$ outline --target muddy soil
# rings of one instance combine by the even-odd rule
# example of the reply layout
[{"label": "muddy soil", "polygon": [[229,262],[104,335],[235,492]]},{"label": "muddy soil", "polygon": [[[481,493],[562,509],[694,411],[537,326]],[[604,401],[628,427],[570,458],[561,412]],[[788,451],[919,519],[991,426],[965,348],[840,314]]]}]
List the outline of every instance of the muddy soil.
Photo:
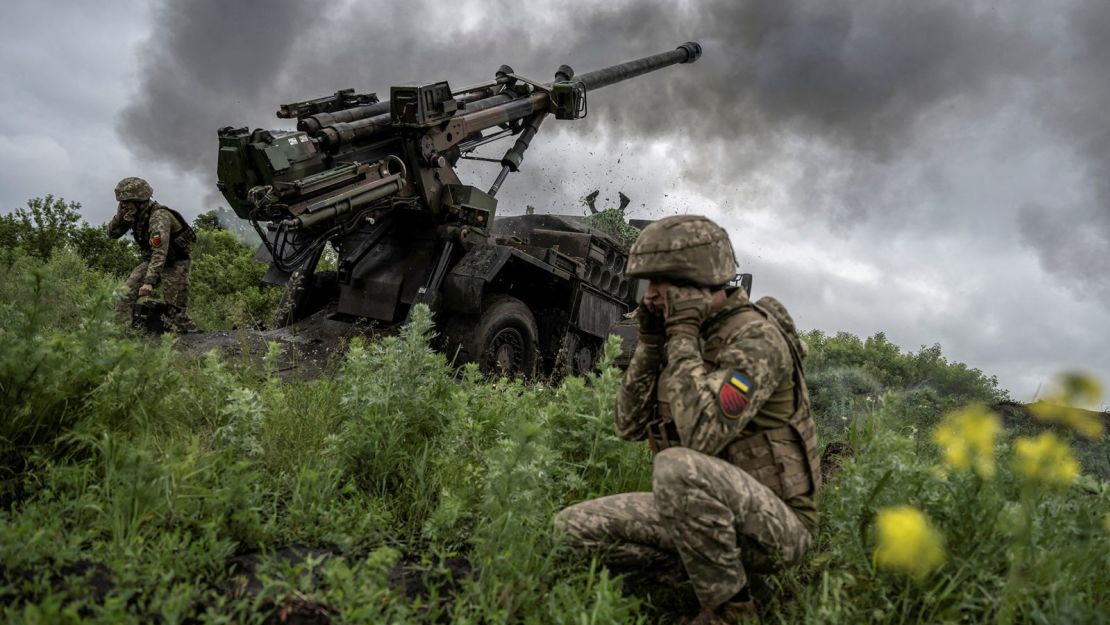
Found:
[{"label": "muddy soil", "polygon": [[339,318],[331,308],[321,311],[289,327],[267,330],[246,328],[228,331],[187,333],[176,337],[175,348],[184,354],[199,357],[213,350],[220,352],[228,361],[260,366],[271,342],[282,346],[282,354],[276,364],[277,375],[283,379],[313,379],[334,368],[340,361],[351,339],[355,337],[364,337],[368,340],[397,331],[399,326],[385,327]]}]

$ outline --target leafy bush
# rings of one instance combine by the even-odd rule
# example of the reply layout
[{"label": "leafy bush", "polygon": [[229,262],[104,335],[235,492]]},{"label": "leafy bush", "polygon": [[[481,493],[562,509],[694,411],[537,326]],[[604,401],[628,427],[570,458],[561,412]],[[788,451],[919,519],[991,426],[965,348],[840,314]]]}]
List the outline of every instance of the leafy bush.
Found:
[{"label": "leafy bush", "polygon": [[928,435],[944,413],[969,403],[991,404],[1008,399],[1006,392],[999,388],[997,379],[958,362],[950,362],[943,356],[940,346],[923,347],[917,352],[904,353],[880,332],[864,340],[845,332],[830,336],[816,330],[803,335],[810,349],[806,362],[807,377],[815,414],[823,442],[846,438],[853,423],[867,423],[870,416],[880,409],[891,421],[883,426],[911,436],[919,452],[928,451],[932,445]]},{"label": "leafy bush", "polygon": [[100,400],[102,395],[121,388],[138,397],[162,394],[173,378],[160,376],[172,354],[168,346],[140,346],[122,339],[122,329],[112,320],[110,278],[86,269],[79,258],[63,249],[45,263],[23,255],[0,269],[0,401],[6,410],[0,428],[0,479],[6,484],[1,494],[9,494],[14,480],[26,470],[32,457],[41,453],[51,458],[66,450],[61,436],[89,418],[118,424],[138,414],[132,405],[110,405]]},{"label": "leafy bush", "polygon": [[48,195],[44,198],[35,198],[28,200],[26,208],[17,208],[13,213],[0,217],[0,239],[4,242],[6,247],[22,247],[29,253],[41,259],[48,259],[55,250],[59,250],[67,244],[80,219],[80,204],[75,202],[66,203],[63,199]]},{"label": "leafy bush", "polygon": [[810,374],[830,368],[854,367],[864,374],[871,376],[889,390],[909,391],[928,387],[933,389],[941,400],[941,411],[975,401],[994,402],[1007,399],[1006,391],[999,388],[997,378],[957,362],[950,362],[943,356],[940,345],[922,347],[917,353],[903,353],[899,347],[888,340],[883,332],[879,332],[864,340],[845,332],[830,336],[814,329],[803,336],[811,351],[805,363]]},{"label": "leafy bush", "polygon": [[141,261],[138,248],[130,238],[113,239],[107,235],[107,225],[93,226],[83,223],[71,232],[69,244],[70,248],[83,259],[89,268],[118,276],[127,276]]},{"label": "leafy bush", "polygon": [[219,229],[198,230],[198,239],[192,250],[192,269],[189,313],[202,330],[227,330],[236,327],[253,327],[267,324],[274,318],[281,293],[279,288],[260,283],[267,266],[254,261],[254,249],[241,241],[231,232]]},{"label": "leafy bush", "polygon": [[43,260],[49,259],[54,253],[63,249],[70,249],[83,259],[90,268],[118,275],[126,275],[139,261],[138,251],[134,243],[126,239],[113,239],[107,236],[106,226],[91,226],[80,219],[80,203],[70,202],[48,195],[43,198],[35,198],[28,200],[26,208],[19,208],[7,215],[0,216],[0,249],[7,250],[21,249],[31,255]]}]

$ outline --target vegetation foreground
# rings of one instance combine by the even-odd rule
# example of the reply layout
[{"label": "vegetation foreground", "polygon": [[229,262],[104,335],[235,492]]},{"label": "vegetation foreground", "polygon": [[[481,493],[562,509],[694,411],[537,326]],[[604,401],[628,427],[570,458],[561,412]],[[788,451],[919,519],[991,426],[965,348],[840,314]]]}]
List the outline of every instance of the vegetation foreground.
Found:
[{"label": "vegetation foreground", "polygon": [[[564,505],[595,496],[650,488],[648,450],[616,439],[611,415],[620,372],[603,365],[593,376],[543,383],[484,379],[473,367],[455,368],[428,347],[431,321],[425,310],[398,336],[353,344],[325,377],[284,382],[276,377],[277,346],[261,364],[209,355],[196,359],[175,352],[172,340],[134,336],[111,317],[111,298],[125,254],[72,223],[56,242],[36,248],[45,226],[8,220],[0,229],[14,250],[0,257],[0,612],[5,622],[280,622],[625,623],[678,622],[693,606],[681,588],[655,588],[567,555],[551,537],[551,518]],[[865,340],[813,331],[808,366],[827,469],[820,532],[805,565],[762,579],[755,592],[767,623],[1110,623],[1110,449],[1092,412],[1034,411],[1049,423],[1002,423],[985,406],[1007,399],[995,380],[942,356],[939,346],[903,354],[880,334]],[[272,304],[274,294],[259,288],[249,249],[225,231],[203,230],[195,253],[194,318],[209,329],[247,323]],[[1060,399],[1094,399],[1099,390],[1081,377],[1065,378]]]}]

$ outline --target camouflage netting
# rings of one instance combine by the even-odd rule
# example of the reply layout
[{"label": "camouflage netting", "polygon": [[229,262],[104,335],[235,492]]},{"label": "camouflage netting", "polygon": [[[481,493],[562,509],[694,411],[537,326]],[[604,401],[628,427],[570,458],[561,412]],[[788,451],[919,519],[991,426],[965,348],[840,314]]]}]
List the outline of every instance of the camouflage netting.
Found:
[{"label": "camouflage netting", "polygon": [[589,226],[600,230],[612,236],[625,251],[629,250],[641,232],[628,223],[624,210],[616,208],[609,208],[585,217],[583,221]]}]

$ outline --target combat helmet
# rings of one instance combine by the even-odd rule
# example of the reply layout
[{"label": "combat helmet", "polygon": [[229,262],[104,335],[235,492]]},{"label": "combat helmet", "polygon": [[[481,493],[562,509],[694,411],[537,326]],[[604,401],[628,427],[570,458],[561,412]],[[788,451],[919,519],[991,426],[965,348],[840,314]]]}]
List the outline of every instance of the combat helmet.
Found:
[{"label": "combat helmet", "polygon": [[153,192],[152,188],[147,181],[138,177],[128,177],[121,180],[115,187],[115,197],[118,202],[129,201],[138,201],[145,202],[151,199]]},{"label": "combat helmet", "polygon": [[632,278],[659,278],[690,283],[705,287],[717,287],[725,284],[735,277],[736,269],[735,255],[727,233],[723,228],[704,216],[694,215],[677,215],[658,220],[645,227],[631,248],[625,275]]}]

